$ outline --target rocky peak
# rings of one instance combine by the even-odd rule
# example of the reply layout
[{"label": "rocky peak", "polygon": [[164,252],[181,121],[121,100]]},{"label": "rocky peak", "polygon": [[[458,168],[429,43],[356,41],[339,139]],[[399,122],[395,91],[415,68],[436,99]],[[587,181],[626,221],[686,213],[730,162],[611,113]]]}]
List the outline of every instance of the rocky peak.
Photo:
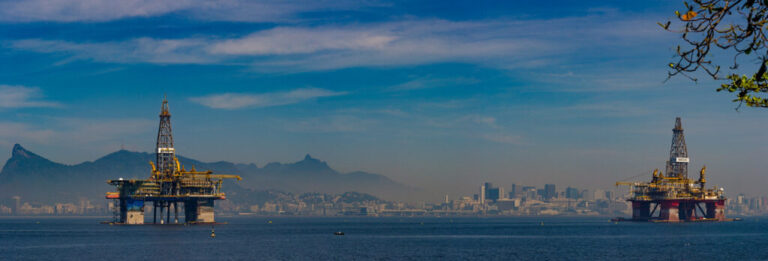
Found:
[{"label": "rocky peak", "polygon": [[36,154],[30,152],[24,148],[19,144],[15,144],[12,150],[12,157],[17,158],[31,158],[38,155],[34,155]]}]

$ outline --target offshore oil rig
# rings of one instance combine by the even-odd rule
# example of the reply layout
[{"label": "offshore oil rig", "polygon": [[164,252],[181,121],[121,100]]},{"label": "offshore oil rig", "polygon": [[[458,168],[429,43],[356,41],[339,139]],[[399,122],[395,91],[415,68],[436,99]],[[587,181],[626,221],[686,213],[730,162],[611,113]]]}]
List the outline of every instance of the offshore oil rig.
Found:
[{"label": "offshore oil rig", "polygon": [[615,221],[672,222],[723,221],[733,221],[738,219],[725,218],[725,205],[726,201],[723,188],[706,188],[706,166],[702,167],[699,178],[695,180],[688,177],[688,169],[689,159],[680,117],[677,117],[673,131],[673,136],[669,159],[666,165],[666,175],[657,169],[653,171],[651,182],[616,182],[617,186],[623,185],[630,186],[633,195],[626,200],[632,203],[632,219],[619,218],[613,220]]},{"label": "offshore oil rig", "polygon": [[[182,166],[175,154],[168,103],[167,99],[164,99],[161,106],[160,121],[156,145],[156,162],[149,162],[151,169],[151,176],[147,179],[136,180],[120,179],[107,181],[107,183],[116,187],[116,192],[106,192],[106,198],[115,201],[113,221],[107,223],[114,224],[144,224],[144,212],[146,203],[151,201],[153,209],[153,217],[152,224],[179,224],[179,207],[183,207],[185,224],[210,224],[215,223],[214,214],[214,201],[227,199],[225,193],[221,192],[221,187],[224,179],[234,179],[241,180],[241,176],[215,174],[211,171],[197,171],[193,166],[189,171]],[[173,211],[173,223],[170,217]]]}]

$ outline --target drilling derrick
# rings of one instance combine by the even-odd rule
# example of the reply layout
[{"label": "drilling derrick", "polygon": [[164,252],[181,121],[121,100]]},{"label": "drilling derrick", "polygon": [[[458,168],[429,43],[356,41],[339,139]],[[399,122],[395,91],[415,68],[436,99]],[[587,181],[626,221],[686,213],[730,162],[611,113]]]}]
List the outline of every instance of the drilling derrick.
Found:
[{"label": "drilling derrick", "polygon": [[706,188],[706,165],[701,169],[699,179],[689,179],[688,174],[689,159],[682,128],[681,119],[677,116],[674,129],[669,159],[666,163],[666,174],[660,173],[657,169],[653,171],[651,182],[617,182],[616,186],[623,185],[630,186],[632,194],[627,200],[632,203],[632,219],[618,218],[614,221],[680,222],[709,221],[733,221],[739,219],[730,219],[725,217],[725,205],[726,199],[723,188]]},{"label": "drilling derrick", "polygon": [[688,178],[688,167],[689,159],[681,122],[681,118],[677,116],[673,133],[673,137],[670,152],[670,157],[666,167],[667,177]]},{"label": "drilling derrick", "polygon": [[162,176],[154,178],[166,178],[173,173],[174,165],[175,152],[173,140],[171,124],[170,120],[171,116],[168,105],[167,99],[164,99],[161,107],[161,112],[159,115],[160,120],[157,138],[156,149],[156,163],[157,170]]},{"label": "drilling derrick", "polygon": [[138,180],[126,180],[121,178],[117,180],[109,180],[108,184],[115,186],[118,191],[106,193],[106,198],[116,200],[115,217],[113,224],[144,224],[144,209],[145,202],[152,202],[153,208],[153,224],[171,224],[171,212],[173,212],[173,223],[179,223],[179,207],[182,206],[186,224],[214,223],[214,201],[226,199],[226,194],[220,191],[224,179],[234,179],[241,180],[240,176],[232,175],[215,174],[211,171],[198,171],[193,167],[188,170],[181,165],[175,153],[170,119],[171,117],[167,99],[163,99],[159,116],[160,120],[156,144],[156,162],[149,162],[151,169],[151,174],[148,179]]}]

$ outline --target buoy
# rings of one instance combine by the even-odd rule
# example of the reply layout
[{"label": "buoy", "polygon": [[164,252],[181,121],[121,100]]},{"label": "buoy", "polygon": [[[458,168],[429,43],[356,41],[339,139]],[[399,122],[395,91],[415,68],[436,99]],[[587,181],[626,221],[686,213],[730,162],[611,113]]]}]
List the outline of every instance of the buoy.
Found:
[{"label": "buoy", "polygon": [[344,235],[344,232],[338,231],[333,233],[335,234],[333,235],[340,236]]},{"label": "buoy", "polygon": [[269,222],[268,220],[268,224],[272,224],[272,223],[271,219]]},{"label": "buoy", "polygon": [[215,231],[213,227],[212,228],[211,235],[210,236],[211,238],[215,238]]}]

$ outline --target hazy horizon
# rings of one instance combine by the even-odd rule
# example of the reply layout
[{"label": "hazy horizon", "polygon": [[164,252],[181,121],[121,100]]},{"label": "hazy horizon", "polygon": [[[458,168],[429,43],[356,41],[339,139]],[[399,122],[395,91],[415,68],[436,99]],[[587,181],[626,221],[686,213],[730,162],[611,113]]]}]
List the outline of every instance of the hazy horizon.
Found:
[{"label": "hazy horizon", "polygon": [[234,1],[213,5],[192,1],[150,4],[144,1],[100,2],[89,7],[66,2],[0,2],[0,157],[8,158],[15,143],[53,161],[69,164],[91,161],[122,148],[146,153],[154,150],[160,104],[164,95],[168,96],[176,148],[180,155],[207,162],[224,161],[243,163],[295,162],[310,154],[342,172],[361,171],[381,174],[399,182],[441,193],[471,195],[485,180],[507,188],[511,184],[572,186],[581,188],[610,189],[615,182],[647,172],[637,180],[648,180],[654,167],[662,170],[669,153],[675,116],[681,117],[691,160],[689,175],[696,176],[702,165],[707,165],[709,183],[725,187],[727,193],[764,194],[768,164],[762,157],[768,144],[764,135],[766,110],[736,107],[729,95],[714,92],[719,83],[701,78],[697,84],[681,76],[664,82],[678,36],[663,30],[655,23],[668,20],[683,5],[676,1],[557,2],[547,5],[477,1],[465,4],[436,1],[398,2],[267,2],[258,4]]}]

